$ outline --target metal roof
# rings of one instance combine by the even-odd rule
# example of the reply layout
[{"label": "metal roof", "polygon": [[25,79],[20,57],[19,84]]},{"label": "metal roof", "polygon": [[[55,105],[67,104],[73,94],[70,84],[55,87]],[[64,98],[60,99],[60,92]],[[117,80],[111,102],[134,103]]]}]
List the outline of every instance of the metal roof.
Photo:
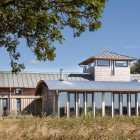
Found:
[{"label": "metal roof", "polygon": [[[138,82],[116,82],[100,81],[58,81],[48,80],[50,81],[46,80],[48,81],[42,81],[43,83],[45,82],[48,87],[49,90],[52,91],[50,90],[66,91],[94,91],[98,92],[103,91],[109,92],[114,91],[131,91],[136,92],[140,91],[140,83]],[[40,85],[39,83],[38,87],[39,89],[39,85]]]},{"label": "metal roof", "polygon": [[87,59],[80,63],[78,64],[81,65],[86,65],[90,62],[92,62],[96,59],[102,59],[117,60],[127,60],[131,61],[135,60],[135,58],[123,55],[111,52],[107,51],[102,53],[101,53],[97,55],[91,57]]},{"label": "metal roof", "polygon": [[[41,80],[59,80],[60,76],[59,72],[57,73],[45,73],[37,72],[39,73],[35,72],[21,72],[16,75],[17,74],[13,74],[10,72],[0,72],[0,87],[4,88],[7,87],[15,87],[32,88],[36,88],[37,83]],[[63,79],[69,81],[78,81],[76,80],[80,81],[84,81],[93,80],[92,76],[91,74],[79,73],[63,73]]]}]

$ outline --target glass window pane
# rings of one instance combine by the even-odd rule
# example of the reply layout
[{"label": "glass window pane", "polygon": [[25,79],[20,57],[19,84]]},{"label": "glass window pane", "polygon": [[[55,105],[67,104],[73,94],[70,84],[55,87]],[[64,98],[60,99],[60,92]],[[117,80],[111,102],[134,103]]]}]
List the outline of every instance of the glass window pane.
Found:
[{"label": "glass window pane", "polygon": [[127,67],[128,65],[127,61],[116,61],[115,64],[117,67]]},{"label": "glass window pane", "polygon": [[98,66],[110,66],[110,61],[108,60],[98,60],[97,62]]},{"label": "glass window pane", "polygon": [[16,88],[16,94],[21,94],[21,88]]}]

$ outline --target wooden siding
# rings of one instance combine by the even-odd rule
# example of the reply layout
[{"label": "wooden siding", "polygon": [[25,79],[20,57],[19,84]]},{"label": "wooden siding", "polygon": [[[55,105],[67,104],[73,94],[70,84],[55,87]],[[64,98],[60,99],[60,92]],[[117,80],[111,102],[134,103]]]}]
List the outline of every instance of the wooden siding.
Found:
[{"label": "wooden siding", "polygon": [[42,101],[42,112],[46,113],[48,115],[56,113],[57,109],[56,111],[57,105],[56,93],[54,92],[50,92],[46,94],[43,94]]},{"label": "wooden siding", "polygon": [[95,76],[95,81],[130,81],[130,68],[128,67],[115,67],[114,70],[114,75],[111,75],[111,67],[107,67],[101,66],[103,67],[97,66],[95,68],[94,78]]},{"label": "wooden siding", "polygon": [[[22,92],[21,95],[27,95],[31,96],[35,95],[35,93],[36,89],[34,88],[21,88]],[[0,95],[10,95],[10,88],[0,88]],[[16,94],[15,92],[16,88],[11,88],[11,95],[19,95],[21,94]]]}]

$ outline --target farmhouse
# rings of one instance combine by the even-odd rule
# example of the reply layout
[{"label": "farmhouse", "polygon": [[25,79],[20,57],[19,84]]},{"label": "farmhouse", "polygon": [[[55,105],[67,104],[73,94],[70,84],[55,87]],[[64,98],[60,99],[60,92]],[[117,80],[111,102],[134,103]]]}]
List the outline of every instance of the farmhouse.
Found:
[{"label": "farmhouse", "polygon": [[[73,114],[74,114],[78,117],[83,110],[86,116],[88,109],[89,111],[88,102],[91,102],[91,106],[90,108],[94,116],[96,116],[96,104],[100,101],[96,99],[96,95],[101,94],[101,115],[105,116],[107,110],[105,99],[108,98],[111,102],[110,107],[109,105],[110,114],[113,117],[117,112],[115,105],[115,98],[118,94],[118,100],[117,98],[118,106],[118,113],[121,115],[125,114],[123,105],[124,101],[124,96],[127,96],[127,100],[126,110],[127,115],[130,116],[135,113],[138,117],[139,112],[138,99],[138,95],[140,91],[140,85],[139,81],[140,79],[140,75],[136,74],[130,74],[130,62],[136,59],[135,58],[107,51],[98,55],[93,56],[78,64],[83,67],[83,73],[64,73],[61,68],[60,73],[45,73],[21,72],[16,75],[9,72],[0,72],[0,114],[2,115],[8,112],[23,112],[30,113],[34,115],[40,115],[45,112],[47,115],[54,114],[58,114],[58,117],[62,115],[61,109],[62,110],[60,103],[67,101],[64,110],[68,118]],[[65,101],[60,99],[60,95],[64,95],[62,94],[67,94]],[[133,111],[131,105],[132,101],[136,104]],[[71,107],[71,103],[73,103],[73,108]],[[133,95],[136,98],[132,98]],[[108,96],[110,93],[110,97]],[[80,101],[80,97],[82,98]],[[82,106],[79,105],[82,104]]]}]

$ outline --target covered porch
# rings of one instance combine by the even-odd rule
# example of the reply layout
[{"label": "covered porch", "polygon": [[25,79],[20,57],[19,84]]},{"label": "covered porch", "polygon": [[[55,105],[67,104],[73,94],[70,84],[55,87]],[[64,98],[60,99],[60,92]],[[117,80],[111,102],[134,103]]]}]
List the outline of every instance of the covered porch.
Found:
[{"label": "covered porch", "polygon": [[[118,104],[118,114],[120,115],[124,115],[123,106],[123,102],[125,101],[127,105],[126,106],[127,111],[126,111],[125,115],[131,116],[132,112],[131,104],[133,99],[134,104],[135,104],[133,113],[137,116],[139,115],[139,110],[138,97],[140,90],[140,83],[138,82],[118,82],[98,81],[52,81],[48,80],[50,81],[40,81],[37,86],[36,95],[38,95],[42,96],[48,94],[46,93],[51,93],[51,96],[53,98],[51,102],[52,108],[52,113],[57,113],[59,117],[61,116],[60,109],[60,95],[64,93],[66,93],[66,114],[68,119],[71,115],[70,110],[70,105],[71,101],[70,97],[73,93],[74,102],[73,102],[75,109],[74,108],[76,118],[77,117],[79,116],[81,111],[80,108],[79,103],[81,94],[83,97],[83,108],[85,116],[87,115],[88,105],[89,100],[88,99],[89,94],[90,96],[91,104],[92,104],[91,108],[93,117],[97,116],[96,111],[96,103],[101,102],[101,115],[104,117],[106,114],[106,105],[105,96],[106,98],[108,94],[112,94],[111,95],[108,99],[111,103],[110,108],[111,113],[109,114],[113,117],[115,114],[116,107],[115,109],[116,94],[118,96],[117,100]],[[94,97],[100,93],[101,95],[101,101],[100,101],[98,100]],[[126,94],[126,100],[122,99]],[[52,96],[53,92],[54,96]],[[134,98],[131,97],[134,96]]]}]

